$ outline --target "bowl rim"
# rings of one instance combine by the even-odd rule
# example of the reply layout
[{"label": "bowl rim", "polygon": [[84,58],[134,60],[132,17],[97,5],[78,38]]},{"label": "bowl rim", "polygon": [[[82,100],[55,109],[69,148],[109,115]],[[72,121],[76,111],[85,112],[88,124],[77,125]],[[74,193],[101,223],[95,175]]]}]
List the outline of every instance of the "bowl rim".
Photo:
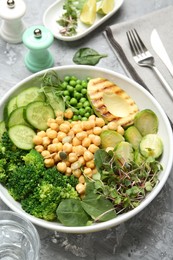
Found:
[{"label": "bowl rim", "polygon": [[[132,210],[120,215],[115,218],[105,222],[96,223],[89,226],[73,227],[69,227],[65,226],[58,222],[52,222],[46,221],[42,219],[37,218],[27,213],[21,208],[17,207],[17,202],[13,203],[14,199],[9,195],[7,190],[0,184],[0,197],[5,204],[14,211],[26,218],[27,218],[34,224],[50,230],[55,230],[59,232],[70,233],[85,233],[96,232],[110,228],[118,225],[128,220],[136,215],[144,209],[158,194],[162,188],[165,184],[170,173],[173,163],[172,155],[173,153],[173,145],[170,147],[171,151],[169,155],[168,164],[165,166],[166,168],[162,177],[162,181],[157,184],[149,195],[141,202],[139,206],[138,206]],[[173,143],[172,129],[168,118],[160,104],[157,101],[149,92],[136,82],[132,79],[120,73],[112,71],[112,70],[99,67],[95,67],[87,65],[67,65],[59,67],[59,66],[43,70],[29,76],[19,82],[13,87],[2,97],[0,101],[1,106],[10,96],[14,92],[22,85],[27,82],[38,76],[42,75],[47,72],[53,70],[60,72],[66,69],[73,71],[74,69],[81,70],[88,70],[90,69],[96,72],[100,72],[107,73],[116,78],[122,79],[131,84],[142,92],[151,99],[152,103],[156,106],[160,113],[163,119],[167,129],[169,138],[171,143]],[[9,201],[8,197],[6,197],[7,193],[12,199]]]}]

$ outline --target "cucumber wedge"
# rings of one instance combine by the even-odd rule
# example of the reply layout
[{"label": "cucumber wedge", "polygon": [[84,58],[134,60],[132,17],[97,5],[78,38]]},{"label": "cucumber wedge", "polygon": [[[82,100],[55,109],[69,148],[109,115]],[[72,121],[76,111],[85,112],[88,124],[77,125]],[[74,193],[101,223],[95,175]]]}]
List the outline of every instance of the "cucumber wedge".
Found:
[{"label": "cucumber wedge", "polygon": [[19,93],[18,97],[17,95],[17,101],[16,99],[17,105],[17,107],[25,106],[32,102],[37,101],[45,101],[45,94],[42,92],[40,92],[40,88],[38,87],[31,87],[27,89],[26,89]]},{"label": "cucumber wedge", "polygon": [[45,130],[48,128],[47,123],[48,119],[51,118],[55,118],[55,114],[53,109],[50,105],[45,102],[40,101],[36,101],[27,105],[24,111],[24,116],[26,119],[26,120],[30,125],[39,130]]},{"label": "cucumber wedge", "polygon": [[23,125],[16,125],[14,126],[13,126],[8,130],[9,136],[12,142],[19,148],[25,150],[29,150],[33,148],[34,146],[33,139],[36,134],[34,130],[27,126]]},{"label": "cucumber wedge", "polygon": [[29,125],[24,118],[24,108],[26,107],[20,107],[18,108],[11,112],[11,113],[8,120],[7,124],[7,128],[9,128],[13,126],[13,125],[17,125],[20,124],[29,126]]}]

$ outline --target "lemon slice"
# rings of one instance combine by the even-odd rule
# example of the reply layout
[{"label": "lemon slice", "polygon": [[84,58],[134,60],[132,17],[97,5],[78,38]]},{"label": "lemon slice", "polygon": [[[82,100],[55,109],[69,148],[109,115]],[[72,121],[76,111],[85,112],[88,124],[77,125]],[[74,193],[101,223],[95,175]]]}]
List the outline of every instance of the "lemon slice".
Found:
[{"label": "lemon slice", "polygon": [[126,100],[119,96],[110,92],[111,93],[107,92],[103,93],[103,101],[108,111],[112,114],[117,117],[125,117],[129,115],[130,111],[130,106],[126,101]]},{"label": "lemon slice", "polygon": [[104,15],[105,15],[112,11],[114,7],[114,4],[115,0],[102,0],[99,5],[97,9],[97,13]]},{"label": "lemon slice", "polygon": [[91,25],[93,24],[96,18],[96,0],[87,0],[84,5],[82,9],[80,14],[80,18],[81,22],[85,23],[83,24]]}]

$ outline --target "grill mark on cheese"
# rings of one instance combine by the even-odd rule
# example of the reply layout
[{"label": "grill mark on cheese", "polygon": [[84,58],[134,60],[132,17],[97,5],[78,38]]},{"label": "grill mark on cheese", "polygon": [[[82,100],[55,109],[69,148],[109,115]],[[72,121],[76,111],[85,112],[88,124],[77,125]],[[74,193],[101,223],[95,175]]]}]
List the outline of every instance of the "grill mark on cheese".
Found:
[{"label": "grill mark on cheese", "polygon": [[[92,79],[90,82],[91,85],[89,90],[92,103],[93,104],[97,114],[97,112],[99,112],[101,116],[105,118],[107,122],[108,121],[113,121],[117,123],[117,127],[119,125],[126,126],[132,124],[133,122],[134,117],[138,111],[138,108],[135,102],[127,93],[127,92],[122,89],[118,86],[114,84],[114,83],[103,78],[95,78],[97,79]],[[103,102],[103,92],[113,93],[119,96],[124,99],[128,103],[131,108],[130,112],[129,110],[129,115],[125,117],[117,117],[111,114],[107,109]]]}]

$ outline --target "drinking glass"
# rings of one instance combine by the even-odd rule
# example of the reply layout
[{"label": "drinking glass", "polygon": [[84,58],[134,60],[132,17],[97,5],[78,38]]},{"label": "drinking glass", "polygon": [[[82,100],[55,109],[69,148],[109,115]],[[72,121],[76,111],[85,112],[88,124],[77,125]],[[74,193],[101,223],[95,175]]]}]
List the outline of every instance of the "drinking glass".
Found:
[{"label": "drinking glass", "polygon": [[32,223],[26,219],[22,217],[16,213],[11,211],[2,210],[1,212],[0,210],[0,259],[3,260],[38,260],[39,258],[40,245],[40,241],[38,233],[36,229]]}]

